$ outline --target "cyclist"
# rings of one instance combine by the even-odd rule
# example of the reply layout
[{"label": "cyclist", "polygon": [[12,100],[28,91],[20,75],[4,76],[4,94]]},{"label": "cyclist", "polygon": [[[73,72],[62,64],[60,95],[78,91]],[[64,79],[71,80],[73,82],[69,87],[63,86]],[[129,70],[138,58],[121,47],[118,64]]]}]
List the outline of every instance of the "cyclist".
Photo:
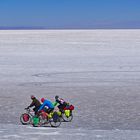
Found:
[{"label": "cyclist", "polygon": [[56,100],[55,105],[55,107],[58,103],[59,104],[58,107],[60,111],[63,111],[65,107],[69,105],[70,104],[65,101],[63,100],[65,99],[59,98],[60,97],[56,95],[55,98],[55,102]]},{"label": "cyclist", "polygon": [[48,113],[48,114],[54,110],[54,106],[52,102],[46,99],[42,98],[41,99],[42,104],[43,103],[40,107],[38,111],[41,111],[42,110]]},{"label": "cyclist", "polygon": [[33,111],[35,112],[35,116],[36,115],[41,105],[40,101],[37,99],[36,98],[34,95],[31,95],[31,97],[32,103],[25,109],[29,109],[29,108],[34,106]]}]

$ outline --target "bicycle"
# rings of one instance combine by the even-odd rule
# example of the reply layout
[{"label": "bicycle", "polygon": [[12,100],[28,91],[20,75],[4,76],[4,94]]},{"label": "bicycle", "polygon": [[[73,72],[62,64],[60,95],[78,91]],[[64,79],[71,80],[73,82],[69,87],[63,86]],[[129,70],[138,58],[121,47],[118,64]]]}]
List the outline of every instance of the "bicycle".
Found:
[{"label": "bicycle", "polygon": [[53,127],[59,127],[61,124],[61,120],[59,116],[57,111],[54,111],[50,113],[49,114],[42,110],[41,110],[38,115],[39,116],[34,116],[33,121],[33,126],[36,127],[41,126],[45,126],[46,124],[50,124],[52,128]]},{"label": "bicycle", "polygon": [[22,114],[21,114],[20,118],[20,122],[24,125],[32,124],[32,120],[35,114],[33,113],[35,112],[28,108],[25,108],[26,112]]},{"label": "bicycle", "polygon": [[60,110],[61,114],[60,115],[65,122],[71,122],[73,118],[73,113],[72,113],[74,109],[74,106],[73,105],[69,105],[67,106],[62,110]]}]

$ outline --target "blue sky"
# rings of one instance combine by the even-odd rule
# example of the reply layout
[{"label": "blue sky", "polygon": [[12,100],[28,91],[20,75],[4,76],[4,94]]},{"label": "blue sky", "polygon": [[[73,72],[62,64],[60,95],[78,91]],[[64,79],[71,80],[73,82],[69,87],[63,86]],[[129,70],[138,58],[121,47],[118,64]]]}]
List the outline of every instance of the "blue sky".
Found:
[{"label": "blue sky", "polygon": [[68,29],[77,28],[81,29],[104,28],[140,28],[140,0],[0,0],[0,27],[35,27],[53,29],[57,29],[70,28]]}]

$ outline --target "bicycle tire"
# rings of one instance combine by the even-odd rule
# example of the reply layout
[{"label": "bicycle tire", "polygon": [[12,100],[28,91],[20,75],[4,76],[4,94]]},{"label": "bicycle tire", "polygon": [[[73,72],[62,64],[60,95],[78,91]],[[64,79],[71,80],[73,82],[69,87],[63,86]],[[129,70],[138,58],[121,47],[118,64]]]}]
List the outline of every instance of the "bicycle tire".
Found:
[{"label": "bicycle tire", "polygon": [[[23,125],[27,125],[31,123],[31,118],[29,114],[25,113],[20,116],[20,121]],[[29,119],[26,121],[24,119],[24,115],[27,115]]]},{"label": "bicycle tire", "polygon": [[49,120],[51,127],[59,127],[61,124],[61,119],[56,111],[55,113],[54,111],[52,118]]},{"label": "bicycle tire", "polygon": [[66,122],[71,122],[73,119],[73,114],[71,112],[70,116],[66,116],[65,113],[62,113],[62,119]]}]

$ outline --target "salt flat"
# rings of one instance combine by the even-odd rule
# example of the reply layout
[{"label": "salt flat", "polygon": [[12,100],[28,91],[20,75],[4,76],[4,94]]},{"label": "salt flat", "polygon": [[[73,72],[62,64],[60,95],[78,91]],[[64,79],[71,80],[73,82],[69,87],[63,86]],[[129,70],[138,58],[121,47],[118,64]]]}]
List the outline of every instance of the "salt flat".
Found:
[{"label": "salt flat", "polygon": [[93,130],[139,130],[140,128],[140,69],[140,30],[25,30],[6,30],[8,31],[1,30],[0,33],[0,107],[1,111],[0,116],[0,124],[20,125],[19,118],[20,114],[25,110],[23,110],[30,102],[30,95],[34,93],[38,98],[45,97],[53,101],[55,95],[59,95],[63,98],[75,105],[74,120],[70,123],[63,123],[60,129],[83,129],[87,132]]}]

